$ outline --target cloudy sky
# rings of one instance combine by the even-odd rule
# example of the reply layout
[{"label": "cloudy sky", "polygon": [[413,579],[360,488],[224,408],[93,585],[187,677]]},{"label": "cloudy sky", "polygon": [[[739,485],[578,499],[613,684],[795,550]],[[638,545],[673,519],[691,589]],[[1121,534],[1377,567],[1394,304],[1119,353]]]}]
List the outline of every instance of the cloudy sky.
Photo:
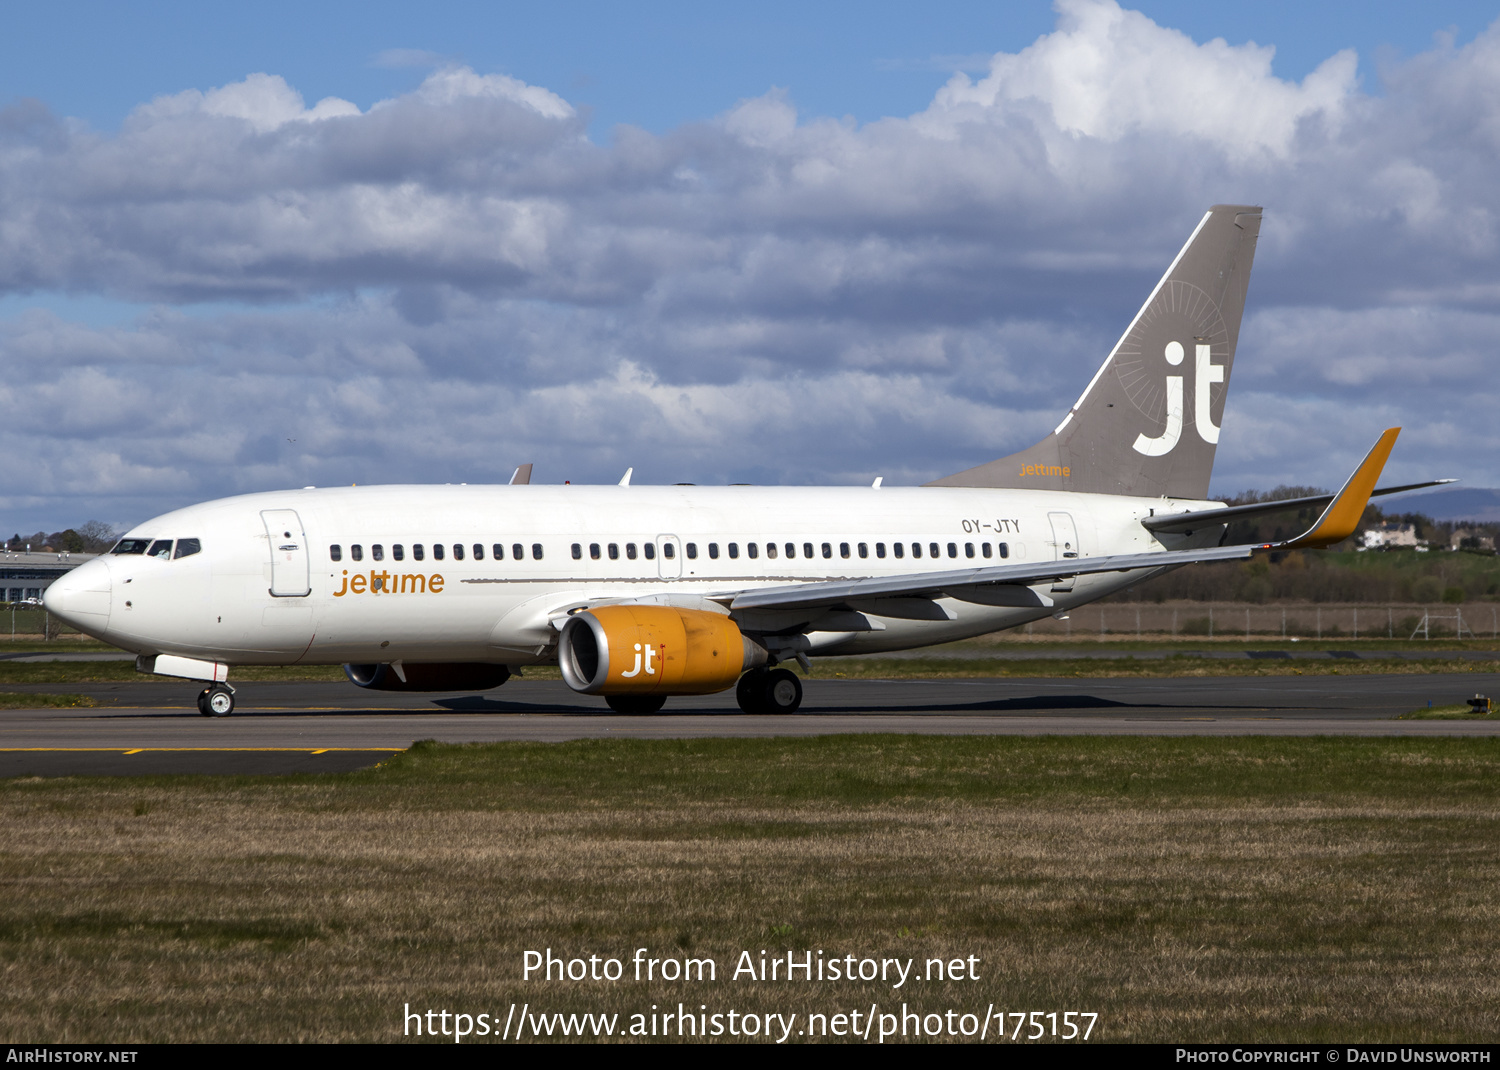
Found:
[{"label": "cloudy sky", "polygon": [[1388,479],[1458,476],[1471,486],[1500,486],[1500,360],[1500,29],[1493,4],[1146,3],[1142,12],[1104,0],[1009,4],[771,3],[732,17],[703,4],[575,5],[254,5],[228,16],[187,5],[7,5],[0,84],[0,529],[25,532],[102,519],[124,525],[196,499],[306,484],[497,481],[530,460],[538,481],[613,482],[633,464],[637,482],[917,483],[1008,453],[1044,435],[1071,404],[1208,204],[1259,203],[1267,209],[1219,450],[1215,491],[1338,481],[1387,425],[1405,426]]}]

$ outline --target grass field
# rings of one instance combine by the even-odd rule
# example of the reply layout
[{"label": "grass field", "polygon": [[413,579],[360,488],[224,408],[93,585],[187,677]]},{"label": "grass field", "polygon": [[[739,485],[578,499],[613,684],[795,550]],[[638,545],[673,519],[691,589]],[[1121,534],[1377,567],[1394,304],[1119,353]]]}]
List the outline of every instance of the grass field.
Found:
[{"label": "grass field", "polygon": [[[0,781],[0,1038],[6,1041],[393,1040],[402,1036],[402,1006],[504,1014],[512,999],[537,1011],[647,1011],[651,1005],[830,1014],[880,1003],[881,1009],[1095,1011],[1097,1041],[1487,1041],[1500,1008],[1500,937],[1495,892],[1500,870],[1500,740],[984,738],[846,736],[791,740],[594,741],[563,744],[421,745],[372,771],[316,777],[23,780]],[[884,957],[977,957],[981,981],[908,985],[731,981],[740,950]],[[560,956],[711,956],[721,970],[715,983],[521,982],[522,952],[550,948]]]}]

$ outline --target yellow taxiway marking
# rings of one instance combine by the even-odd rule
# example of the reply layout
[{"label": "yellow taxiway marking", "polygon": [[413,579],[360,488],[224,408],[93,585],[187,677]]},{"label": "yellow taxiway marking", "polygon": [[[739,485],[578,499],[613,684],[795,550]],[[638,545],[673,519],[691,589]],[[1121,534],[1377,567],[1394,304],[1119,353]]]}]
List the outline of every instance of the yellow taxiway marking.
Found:
[{"label": "yellow taxiway marking", "polygon": [[318,749],[283,747],[152,747],[127,749],[119,747],[52,747],[0,748],[0,753],[41,752],[89,752],[135,754],[146,752],[289,752],[319,754],[334,752],[379,752],[400,753],[407,748],[373,746],[375,747],[335,747]]}]

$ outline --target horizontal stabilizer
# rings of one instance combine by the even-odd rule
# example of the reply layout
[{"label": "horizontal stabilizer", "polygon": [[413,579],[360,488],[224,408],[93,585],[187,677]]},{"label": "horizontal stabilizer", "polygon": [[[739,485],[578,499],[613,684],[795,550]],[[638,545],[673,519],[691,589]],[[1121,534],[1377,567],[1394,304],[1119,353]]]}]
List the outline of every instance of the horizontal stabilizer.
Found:
[{"label": "horizontal stabilizer", "polygon": [[[1245,505],[1169,514],[1161,514],[1141,519],[1141,525],[1154,533],[1186,534],[1210,525],[1222,525],[1234,520],[1254,518],[1302,509],[1325,509],[1336,497],[1332,494],[1327,494],[1253,503]],[[1394,487],[1376,488],[1369,497],[1375,498],[1455,483],[1457,479],[1445,478]]]}]

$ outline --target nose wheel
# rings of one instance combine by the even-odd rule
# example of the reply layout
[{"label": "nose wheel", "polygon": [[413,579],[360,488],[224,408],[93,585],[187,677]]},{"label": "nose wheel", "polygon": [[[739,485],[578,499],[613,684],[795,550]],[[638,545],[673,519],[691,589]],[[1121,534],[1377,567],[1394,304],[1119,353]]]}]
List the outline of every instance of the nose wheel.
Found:
[{"label": "nose wheel", "polygon": [[233,712],[235,704],[234,691],[226,683],[215,683],[200,694],[198,698],[198,707],[202,716],[219,717],[229,716]]},{"label": "nose wheel", "polygon": [[756,714],[788,714],[796,712],[800,706],[803,694],[800,679],[789,670],[777,668],[773,669],[754,669],[742,675],[736,690],[737,703],[744,712]]}]

